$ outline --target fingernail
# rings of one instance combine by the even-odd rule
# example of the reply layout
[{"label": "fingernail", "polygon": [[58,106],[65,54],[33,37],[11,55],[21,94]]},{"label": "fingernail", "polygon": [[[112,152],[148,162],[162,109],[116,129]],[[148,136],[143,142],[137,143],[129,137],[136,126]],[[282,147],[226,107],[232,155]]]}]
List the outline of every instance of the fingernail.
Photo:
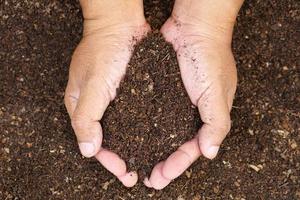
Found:
[{"label": "fingernail", "polygon": [[79,143],[79,147],[82,155],[85,157],[90,157],[94,156],[95,147],[94,144],[90,143]]},{"label": "fingernail", "polygon": [[211,146],[207,149],[206,154],[205,156],[210,159],[214,159],[216,157],[220,147],[218,146]]}]

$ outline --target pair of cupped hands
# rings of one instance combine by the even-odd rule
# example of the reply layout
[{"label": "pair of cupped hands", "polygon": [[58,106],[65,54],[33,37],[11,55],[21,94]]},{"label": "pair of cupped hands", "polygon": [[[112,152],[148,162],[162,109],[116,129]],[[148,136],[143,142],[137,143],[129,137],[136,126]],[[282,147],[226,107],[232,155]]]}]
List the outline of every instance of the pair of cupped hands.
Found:
[{"label": "pair of cupped hands", "polygon": [[[180,19],[172,15],[160,30],[166,40],[172,44],[177,54],[182,80],[192,103],[198,107],[201,119],[204,124],[192,140],[188,141],[181,146],[164,161],[159,162],[153,169],[150,177],[144,180],[144,184],[148,187],[159,189],[166,187],[170,182],[179,176],[195,161],[201,156],[212,159],[216,156],[222,142],[229,131],[231,126],[230,113],[236,88],[237,77],[235,63],[231,48],[231,35],[226,35],[222,30],[212,24],[191,23]],[[133,52],[134,45],[148,34],[152,30],[146,22],[134,22],[126,21],[103,26],[94,19],[85,19],[83,37],[73,55],[70,67],[68,83],[65,94],[65,104],[83,156],[88,157],[94,157],[108,170],[113,174],[127,187],[133,187],[137,182],[139,175],[135,172],[127,172],[126,163],[115,153],[101,146],[103,134],[101,126],[100,121],[108,105],[116,96],[116,90],[125,74],[127,65]]]}]

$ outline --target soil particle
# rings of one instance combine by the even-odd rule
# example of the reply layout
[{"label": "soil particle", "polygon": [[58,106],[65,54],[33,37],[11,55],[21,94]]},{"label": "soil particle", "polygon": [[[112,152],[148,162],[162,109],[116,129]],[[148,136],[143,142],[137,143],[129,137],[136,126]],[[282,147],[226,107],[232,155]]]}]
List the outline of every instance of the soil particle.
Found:
[{"label": "soil particle", "polygon": [[180,76],[180,72],[175,53],[171,45],[166,42],[161,34],[157,31],[151,34],[136,46],[133,56],[128,66],[125,78],[121,83],[115,100],[111,103],[103,117],[102,122],[104,137],[104,146],[118,153],[124,160],[129,162],[130,170],[138,170],[142,176],[140,180],[143,180],[144,176],[150,173],[155,164],[166,158],[182,144],[194,137],[201,125],[197,108],[192,105],[184,87]]},{"label": "soil particle", "polygon": [[[300,5],[299,1],[291,0],[280,1],[276,0],[246,1],[241,10],[234,30],[233,48],[238,70],[239,83],[232,113],[232,130],[225,140],[216,159],[212,161],[201,158],[191,166],[192,175],[184,174],[160,192],[146,188],[139,182],[134,188],[126,189],[94,159],[85,159],[80,155],[75,137],[63,101],[71,56],[82,35],[82,15],[80,10],[79,1],[69,0],[42,1],[38,0],[2,0],[0,4],[0,177],[0,199],[10,200],[69,199],[102,199],[109,200],[152,199],[175,200],[180,196],[187,200],[228,200],[254,200],[258,199],[279,200],[293,200],[300,199],[300,134],[299,119],[300,101],[299,97],[300,85],[299,70],[300,44],[299,35]],[[174,1],[162,0],[145,0],[145,13],[153,27],[159,28],[169,16]],[[142,86],[132,86],[136,94],[149,97],[159,87],[164,87],[155,81],[156,77],[149,72],[140,72]],[[136,138],[127,136],[128,142],[134,145],[143,144],[145,156],[149,156],[148,150],[155,152],[165,152],[158,149],[151,149],[142,143],[139,133],[133,133]],[[162,129],[162,123],[153,119],[146,124],[134,120],[134,127],[149,127],[143,133],[148,133],[156,127],[152,123],[157,123],[157,129]],[[131,166],[148,171],[155,161],[143,162],[139,153]],[[160,109],[149,108],[150,115],[156,112],[165,114],[162,105]],[[157,137],[173,135],[169,138],[175,141],[177,137],[172,131]],[[133,152],[124,152],[123,156],[128,156],[127,161],[135,157]],[[249,165],[264,166],[257,173]],[[154,155],[154,159],[162,159],[166,155]],[[153,56],[161,59],[160,53],[166,54],[165,50]],[[159,143],[168,144],[165,140],[148,145],[155,145]],[[153,90],[149,93],[149,87],[153,82]],[[112,148],[118,148],[107,141]],[[141,66],[147,69],[154,66]],[[111,137],[108,132],[104,137]],[[135,73],[127,76],[135,77]]]}]

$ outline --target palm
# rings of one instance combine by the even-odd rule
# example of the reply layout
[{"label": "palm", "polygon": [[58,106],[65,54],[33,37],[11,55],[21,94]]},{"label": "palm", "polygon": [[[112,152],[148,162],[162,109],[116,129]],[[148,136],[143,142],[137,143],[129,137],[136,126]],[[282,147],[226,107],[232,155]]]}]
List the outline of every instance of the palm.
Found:
[{"label": "palm", "polygon": [[221,143],[230,129],[230,112],[236,87],[236,71],[234,59],[229,45],[225,43],[219,43],[203,34],[199,29],[194,29],[194,26],[189,26],[189,24],[181,24],[171,19],[169,19],[161,30],[166,40],[171,43],[176,51],[182,78],[184,85],[193,104],[197,106],[202,120],[204,124],[200,130],[195,134],[195,138],[185,143],[165,161],[161,162],[155,166],[149,179],[145,179],[144,183],[149,187],[160,189],[164,187],[186,170],[201,154],[210,159],[215,157]]},{"label": "palm", "polygon": [[137,182],[137,176],[136,172],[127,173],[126,165],[124,161],[116,154],[101,147],[103,135],[101,126],[99,122],[111,100],[115,98],[117,89],[124,74],[131,55],[134,44],[143,37],[149,30],[149,26],[147,24],[140,26],[124,26],[104,28],[88,29],[84,31],[84,37],[78,46],[73,56],[70,68],[68,84],[65,95],[65,103],[72,122],[72,125],[78,140],[80,149],[82,154],[87,157],[95,156],[99,160],[101,164],[111,172],[126,186],[131,187]]}]

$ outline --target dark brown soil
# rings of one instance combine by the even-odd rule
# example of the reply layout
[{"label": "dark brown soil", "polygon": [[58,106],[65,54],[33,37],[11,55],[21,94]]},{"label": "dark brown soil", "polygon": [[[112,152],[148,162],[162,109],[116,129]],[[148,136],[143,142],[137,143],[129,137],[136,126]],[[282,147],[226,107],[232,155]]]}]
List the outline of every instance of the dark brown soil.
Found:
[{"label": "dark brown soil", "polygon": [[[71,55],[81,36],[82,18],[78,2],[71,0],[38,1],[2,0],[0,4],[0,181],[0,199],[26,199],[30,200],[43,199],[164,199],[206,200],[211,199],[231,199],[238,200],[247,199],[295,200],[300,198],[300,156],[299,115],[300,107],[299,90],[300,43],[299,39],[300,3],[294,0],[278,1],[274,0],[256,1],[246,1],[240,13],[235,30],[233,47],[239,73],[239,85],[232,113],[233,127],[225,141],[217,158],[211,161],[201,158],[188,171],[162,191],[156,191],[146,188],[140,183],[132,189],[126,189],[95,160],[81,158],[69,119],[63,104],[63,97]],[[165,0],[160,1],[146,1],[145,6],[147,17],[155,27],[159,27],[169,15],[172,2]],[[152,160],[142,165],[150,166],[156,161]],[[140,163],[135,163],[134,167],[141,168]],[[141,82],[146,86],[150,82]],[[136,144],[133,140],[129,140],[132,144]],[[157,86],[155,80],[153,89]]]},{"label": "dark brown soil", "polygon": [[103,118],[104,145],[118,153],[124,160],[128,162],[129,168],[133,170],[138,170],[142,181],[144,176],[151,173],[151,169],[160,161],[165,159],[183,143],[193,138],[200,126],[200,120],[197,108],[192,105],[185,90],[180,76],[180,72],[176,57],[176,54],[171,45],[165,42],[162,35],[159,32],[151,34],[136,47],[132,58],[129,64],[126,75],[120,86],[116,99],[110,105]]}]

